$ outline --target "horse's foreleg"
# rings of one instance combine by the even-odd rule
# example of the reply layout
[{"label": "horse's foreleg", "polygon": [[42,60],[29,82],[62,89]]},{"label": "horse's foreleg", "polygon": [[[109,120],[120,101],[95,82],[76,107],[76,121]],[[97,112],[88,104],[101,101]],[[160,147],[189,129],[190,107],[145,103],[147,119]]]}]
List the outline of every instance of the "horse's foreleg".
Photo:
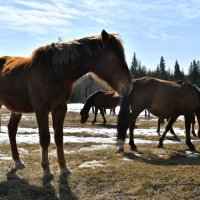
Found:
[{"label": "horse's foreleg", "polygon": [[102,108],[100,108],[100,112],[102,116],[104,121],[103,124],[106,124],[106,119],[104,113],[104,109]]},{"label": "horse's foreleg", "polygon": [[187,115],[189,116],[185,116],[185,123],[186,137],[186,144],[189,148],[189,150],[193,152],[196,151],[195,147],[192,143],[190,137],[190,128],[192,121],[192,115]]},{"label": "horse's foreleg", "polygon": [[50,170],[49,165],[48,153],[48,149],[50,142],[50,137],[48,121],[48,116],[49,112],[48,111],[44,109],[39,109],[41,110],[36,111],[36,116],[39,129],[39,137],[40,143],[42,150],[41,167],[42,165],[43,171],[43,178],[49,180],[53,179],[53,175]]},{"label": "horse's foreleg", "polygon": [[57,157],[60,170],[60,174],[68,174],[69,172],[68,168],[66,167],[66,163],[64,155],[63,144],[63,126],[66,113],[67,109],[67,106],[65,105],[61,105],[63,106],[58,106],[57,108],[52,111],[52,115],[53,125],[55,135],[54,135],[56,147],[57,147]]},{"label": "horse's foreleg", "polygon": [[96,106],[95,109],[94,118],[92,123],[94,124],[96,121],[97,114],[98,112],[98,108]]},{"label": "horse's foreleg", "polygon": [[179,116],[171,118],[170,118],[165,128],[165,130],[162,135],[161,135],[159,139],[159,144],[158,142],[157,147],[160,147],[158,148],[163,147],[163,141],[167,133],[172,127],[173,123],[175,122],[178,117]]},{"label": "horse's foreleg", "polygon": [[20,159],[17,147],[16,141],[16,137],[18,125],[21,119],[22,114],[17,114],[11,113],[10,121],[9,122],[8,127],[8,131],[10,143],[11,147],[12,157],[15,162],[16,169],[21,169],[25,167],[23,163]]}]

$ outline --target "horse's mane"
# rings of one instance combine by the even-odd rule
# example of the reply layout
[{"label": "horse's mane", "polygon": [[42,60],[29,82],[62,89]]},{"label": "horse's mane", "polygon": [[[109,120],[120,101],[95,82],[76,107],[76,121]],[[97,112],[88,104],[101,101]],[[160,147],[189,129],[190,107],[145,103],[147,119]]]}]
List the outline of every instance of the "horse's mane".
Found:
[{"label": "horse's mane", "polygon": [[[102,41],[101,39],[101,35],[95,35],[97,36],[84,37],[86,38],[79,39],[75,39],[71,41],[65,42],[61,42],[53,43],[49,45],[39,47],[34,51],[33,52],[31,56],[33,65],[34,64],[43,63],[43,62],[47,62],[51,64],[55,67],[59,68],[79,58],[81,57],[79,56],[87,55],[91,56],[97,52],[103,49]],[[114,44],[119,50],[123,57],[125,58],[124,53],[122,42],[118,35],[114,33],[109,33],[109,36]]]}]

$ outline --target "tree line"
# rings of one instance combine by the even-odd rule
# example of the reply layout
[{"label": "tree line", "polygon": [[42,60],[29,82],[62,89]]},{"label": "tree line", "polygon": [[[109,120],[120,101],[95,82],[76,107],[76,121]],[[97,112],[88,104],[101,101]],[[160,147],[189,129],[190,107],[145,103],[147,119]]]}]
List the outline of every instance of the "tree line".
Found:
[{"label": "tree line", "polygon": [[[155,70],[151,70],[146,68],[146,66],[142,65],[140,60],[136,57],[136,53],[134,52],[130,67],[129,67],[131,75],[133,79],[138,78],[145,76],[149,76],[162,79],[167,80],[173,81],[178,80],[188,81],[200,87],[200,61],[195,59],[190,63],[188,71],[188,75],[184,73],[183,68],[181,71],[181,68],[178,62],[178,60],[175,61],[173,69],[166,69],[166,64],[163,56],[161,56],[160,61]],[[70,102],[77,103],[84,103],[89,95],[96,91],[97,90],[112,90],[112,88],[104,82],[99,82],[98,79],[94,78],[94,76],[90,74],[87,74],[74,84],[74,90],[70,99]]]},{"label": "tree line", "polygon": [[151,70],[149,69],[147,70],[146,66],[142,66],[141,63],[141,61],[137,59],[136,54],[135,52],[134,52],[130,67],[130,70],[132,78],[137,78],[145,76],[150,76],[161,79],[174,81],[177,80],[181,80],[190,82],[195,85],[200,86],[200,61],[198,60],[196,61],[195,59],[190,63],[188,71],[188,74],[185,74],[182,68],[182,71],[181,69],[177,59],[172,70],[169,68],[170,69],[166,69],[166,66],[165,61],[163,56],[161,56],[160,61],[155,70]]}]

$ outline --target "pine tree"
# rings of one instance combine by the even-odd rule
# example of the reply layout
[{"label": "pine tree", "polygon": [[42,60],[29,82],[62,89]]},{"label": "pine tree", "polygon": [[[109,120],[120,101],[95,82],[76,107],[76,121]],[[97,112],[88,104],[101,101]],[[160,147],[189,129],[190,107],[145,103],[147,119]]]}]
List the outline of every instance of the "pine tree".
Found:
[{"label": "pine tree", "polygon": [[177,60],[175,61],[174,72],[174,80],[182,80],[183,78],[182,72],[180,70],[180,66]]},{"label": "pine tree", "polygon": [[167,73],[165,68],[166,66],[165,65],[165,61],[163,57],[164,56],[161,56],[159,68],[160,70],[160,77],[161,79],[165,79],[166,81],[167,77]]},{"label": "pine tree", "polygon": [[188,78],[190,82],[199,86],[200,84],[200,74],[198,62],[196,62],[195,58],[192,63],[191,61],[191,63],[189,67]]},{"label": "pine tree", "polygon": [[136,53],[134,52],[131,64],[130,70],[132,78],[137,78],[138,72],[138,61],[136,57]]},{"label": "pine tree", "polygon": [[58,42],[62,42],[63,40],[59,35],[58,40]]}]

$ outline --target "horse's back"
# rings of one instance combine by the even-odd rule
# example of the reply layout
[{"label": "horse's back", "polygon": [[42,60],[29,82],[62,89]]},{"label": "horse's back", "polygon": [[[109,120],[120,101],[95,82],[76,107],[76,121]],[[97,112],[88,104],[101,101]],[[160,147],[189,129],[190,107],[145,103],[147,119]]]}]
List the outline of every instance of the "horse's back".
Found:
[{"label": "horse's back", "polygon": [[94,102],[95,106],[99,107],[99,108],[103,107],[101,108],[114,108],[119,105],[119,103],[121,99],[121,98],[122,97],[114,95],[117,93],[114,91],[98,91],[98,93],[96,93],[95,101]]}]

